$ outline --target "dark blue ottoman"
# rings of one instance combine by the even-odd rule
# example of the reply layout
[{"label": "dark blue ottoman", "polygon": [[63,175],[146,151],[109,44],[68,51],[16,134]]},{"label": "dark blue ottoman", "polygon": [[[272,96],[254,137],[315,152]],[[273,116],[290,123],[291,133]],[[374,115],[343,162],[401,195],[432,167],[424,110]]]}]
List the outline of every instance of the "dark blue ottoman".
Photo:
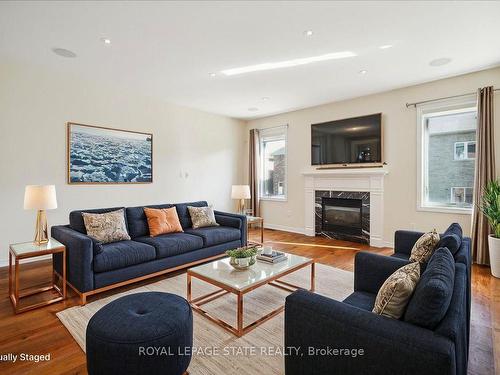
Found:
[{"label": "dark blue ottoman", "polygon": [[149,292],[129,295],[120,298],[103,307],[90,319],[86,332],[86,344],[87,370],[90,375],[105,374],[127,375],[138,374],[144,374],[181,375],[186,371],[191,359],[191,350],[193,339],[193,321],[191,307],[185,299],[173,294],[157,292]]}]

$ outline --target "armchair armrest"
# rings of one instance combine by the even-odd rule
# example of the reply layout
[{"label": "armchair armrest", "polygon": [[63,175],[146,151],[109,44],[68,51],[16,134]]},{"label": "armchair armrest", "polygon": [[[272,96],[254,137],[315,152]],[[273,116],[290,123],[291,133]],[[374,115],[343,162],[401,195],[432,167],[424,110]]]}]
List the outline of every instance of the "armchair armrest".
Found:
[{"label": "armchair armrest", "polygon": [[[322,374],[437,374],[453,374],[455,369],[454,346],[452,341],[429,330],[401,321],[378,315],[332,299],[303,290],[299,290],[286,298],[285,311],[285,348],[294,348],[285,358],[285,371],[287,375]],[[333,350],[337,349],[337,355]]]},{"label": "armchair armrest", "polygon": [[401,253],[405,254],[409,256],[413,247],[416,242],[424,233],[420,232],[404,230],[399,230],[395,232],[394,249],[395,253]]},{"label": "armchair armrest", "polygon": [[242,246],[246,246],[247,242],[247,219],[245,215],[230,213],[219,211],[214,211],[215,217],[217,223],[222,225],[236,228],[240,230],[241,234],[241,238]]},{"label": "armchair armrest", "polygon": [[[94,289],[93,256],[93,240],[88,236],[72,229],[67,226],[53,226],[51,229],[51,236],[66,246],[67,279],[71,284],[81,292],[85,292]],[[61,257],[54,257],[54,266],[60,273],[61,261]]]},{"label": "armchair armrest", "polygon": [[377,294],[380,288],[387,278],[398,269],[408,264],[408,260],[366,252],[360,252],[355,255],[354,278],[354,290],[368,292],[375,294]]}]

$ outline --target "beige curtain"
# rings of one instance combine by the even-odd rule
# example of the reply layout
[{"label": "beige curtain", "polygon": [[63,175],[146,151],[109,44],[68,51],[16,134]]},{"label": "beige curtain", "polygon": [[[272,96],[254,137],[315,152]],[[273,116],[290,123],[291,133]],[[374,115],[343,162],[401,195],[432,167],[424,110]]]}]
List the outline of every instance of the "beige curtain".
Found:
[{"label": "beige curtain", "polygon": [[493,109],[493,87],[486,87],[478,90],[478,114],[477,118],[478,122],[476,142],[476,158],[473,213],[472,218],[472,248],[473,262],[480,264],[489,264],[488,236],[491,230],[486,218],[480,211],[479,206],[481,202],[482,193],[487,183],[495,179],[495,161],[494,138]]},{"label": "beige curtain", "polygon": [[251,197],[251,203],[250,207],[252,210],[254,216],[260,216],[260,208],[259,185],[259,164],[260,144],[259,129],[250,129],[249,150],[249,181]]}]

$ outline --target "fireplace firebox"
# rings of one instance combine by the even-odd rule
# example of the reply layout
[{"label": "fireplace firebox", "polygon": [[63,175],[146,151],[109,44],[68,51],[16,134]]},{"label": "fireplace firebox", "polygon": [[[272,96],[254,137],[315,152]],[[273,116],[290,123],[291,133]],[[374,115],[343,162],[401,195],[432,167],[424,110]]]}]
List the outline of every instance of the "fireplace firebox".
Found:
[{"label": "fireplace firebox", "polygon": [[322,197],[322,220],[321,224],[322,232],[334,232],[340,234],[360,236],[362,235],[362,199],[352,199],[340,198]]}]

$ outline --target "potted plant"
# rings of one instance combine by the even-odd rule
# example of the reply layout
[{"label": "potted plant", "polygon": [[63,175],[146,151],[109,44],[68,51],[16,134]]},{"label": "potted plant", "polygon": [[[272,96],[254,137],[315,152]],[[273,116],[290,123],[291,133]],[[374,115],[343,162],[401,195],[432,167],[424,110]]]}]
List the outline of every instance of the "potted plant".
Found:
[{"label": "potted plant", "polygon": [[493,234],[490,234],[488,240],[490,260],[491,272],[494,277],[500,278],[500,180],[496,180],[488,183],[483,193],[482,199],[481,210],[488,220],[489,223],[493,230]]},{"label": "potted plant", "polygon": [[225,252],[230,258],[230,263],[234,268],[239,269],[248,269],[251,265],[255,264],[257,252],[257,247],[244,247],[231,250]]}]

